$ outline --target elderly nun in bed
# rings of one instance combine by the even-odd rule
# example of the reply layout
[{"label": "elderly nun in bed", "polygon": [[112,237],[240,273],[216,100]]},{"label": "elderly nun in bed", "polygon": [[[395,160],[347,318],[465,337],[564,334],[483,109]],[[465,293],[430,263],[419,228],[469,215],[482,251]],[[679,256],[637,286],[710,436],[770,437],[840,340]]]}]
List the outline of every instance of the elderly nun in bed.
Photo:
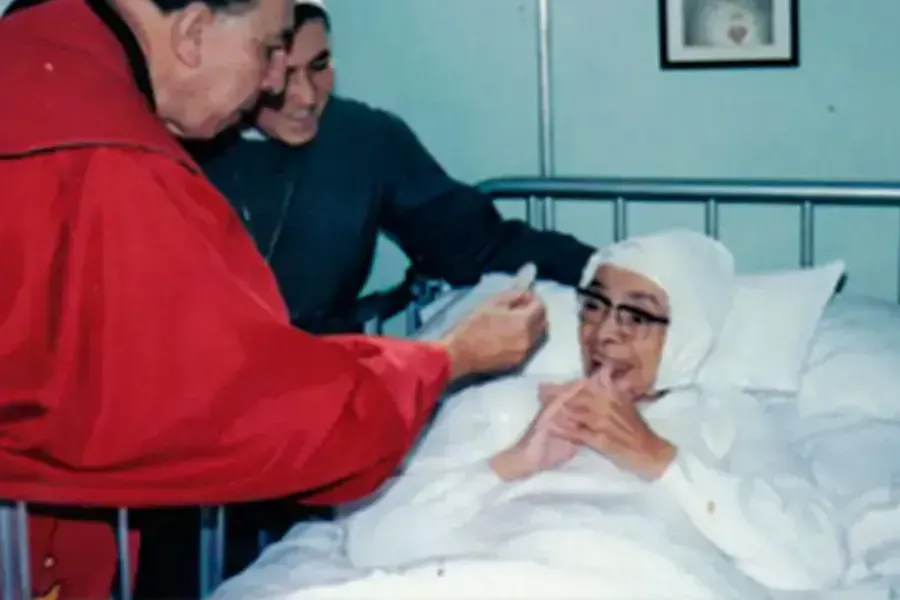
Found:
[{"label": "elderly nun in bed", "polygon": [[570,383],[543,384],[527,376],[511,377],[465,391],[449,402],[403,473],[379,500],[348,516],[346,550],[353,567],[396,567],[437,558],[474,556],[530,560],[602,574],[609,597],[689,597],[742,598],[765,597],[765,590],[814,590],[827,588],[840,579],[846,561],[831,506],[820,498],[766,422],[766,416],[754,398],[739,391],[708,390],[693,384],[729,313],[737,283],[732,256],[722,244],[698,233],[676,230],[620,242],[601,251],[590,262],[579,290],[579,339],[584,377]]}]

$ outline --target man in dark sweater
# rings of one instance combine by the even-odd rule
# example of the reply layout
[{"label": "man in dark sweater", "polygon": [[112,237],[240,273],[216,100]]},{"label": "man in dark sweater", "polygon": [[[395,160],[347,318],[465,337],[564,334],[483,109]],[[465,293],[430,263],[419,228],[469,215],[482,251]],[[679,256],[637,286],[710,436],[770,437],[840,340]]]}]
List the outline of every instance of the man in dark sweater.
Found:
[{"label": "man in dark sweater", "polygon": [[311,332],[338,332],[355,326],[350,314],[370,271],[378,231],[385,231],[399,244],[418,272],[457,285],[473,285],[484,272],[495,271],[513,272],[525,262],[535,262],[540,277],[574,285],[593,249],[568,235],[533,230],[521,221],[504,220],[487,196],[450,178],[403,121],[389,113],[332,94],[334,77],[329,42],[329,19],[320,2],[304,0],[295,6],[296,31],[290,56],[287,86],[283,97],[266,99],[255,116],[256,128],[220,140],[195,152],[208,176],[238,210],[277,277],[296,325]]}]

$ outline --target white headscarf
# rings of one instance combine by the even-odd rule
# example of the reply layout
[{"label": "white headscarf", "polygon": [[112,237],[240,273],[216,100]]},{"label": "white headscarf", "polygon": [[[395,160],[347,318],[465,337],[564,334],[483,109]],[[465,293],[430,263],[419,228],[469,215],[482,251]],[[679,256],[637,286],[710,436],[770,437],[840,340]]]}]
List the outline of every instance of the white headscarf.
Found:
[{"label": "white headscarf", "polygon": [[601,249],[588,262],[582,277],[582,287],[589,286],[599,265],[608,264],[633,272],[647,278],[665,291],[668,297],[670,322],[654,387],[656,391],[671,389],[692,384],[700,367],[710,351],[731,309],[736,287],[736,277],[733,257],[726,247],[712,238],[689,230],[676,229],[650,235],[631,238]]}]

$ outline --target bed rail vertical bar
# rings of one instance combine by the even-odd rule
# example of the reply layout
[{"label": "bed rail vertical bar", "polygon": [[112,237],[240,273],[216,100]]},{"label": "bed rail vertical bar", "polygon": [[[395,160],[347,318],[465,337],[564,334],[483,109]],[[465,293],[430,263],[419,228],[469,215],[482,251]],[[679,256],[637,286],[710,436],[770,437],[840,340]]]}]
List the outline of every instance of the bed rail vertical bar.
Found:
[{"label": "bed rail vertical bar", "polygon": [[15,517],[15,512],[11,505],[6,503],[0,503],[0,581],[1,585],[0,593],[4,599],[17,600],[20,594],[23,599],[30,600],[30,596],[25,596],[19,580],[19,572],[17,566],[17,548],[18,528]]},{"label": "bed rail vertical bar", "polygon": [[213,588],[218,587],[224,581],[225,567],[226,537],[226,530],[225,505],[220,505],[215,509],[216,521],[216,526],[214,542],[214,556],[215,560],[213,574]]},{"label": "bed rail vertical bar", "polygon": [[117,517],[116,534],[119,589],[118,600],[131,600],[132,596],[131,591],[131,562],[129,548],[129,527],[128,510],[120,507],[117,511]]},{"label": "bed rail vertical bar", "polygon": [[18,534],[17,539],[18,544],[19,564],[18,563],[21,590],[23,594],[23,598],[29,600],[33,597],[31,584],[29,536],[28,511],[27,504],[22,501],[16,502],[16,521]]},{"label": "bed rail vertical bar", "polygon": [[623,240],[627,235],[627,203],[625,197],[619,196],[614,200],[613,215],[613,237],[616,242]]},{"label": "bed rail vertical bar", "polygon": [[801,204],[800,213],[800,263],[801,267],[812,267],[815,263],[815,206],[813,200],[806,200]]},{"label": "bed rail vertical bar", "polygon": [[556,231],[556,209],[555,198],[551,197],[542,198],[543,203],[542,206],[542,224],[544,230]]},{"label": "bed rail vertical bar", "polygon": [[418,315],[419,306],[416,299],[413,299],[407,306],[404,311],[405,319],[405,327],[406,335],[410,336],[414,335],[420,325]]},{"label": "bed rail vertical bar", "polygon": [[212,591],[211,562],[212,564],[211,549],[212,545],[211,543],[212,531],[210,513],[210,507],[202,507],[200,515],[200,530],[199,532],[200,540],[198,573],[200,597],[203,598],[207,597]]},{"label": "bed rail vertical bar", "polygon": [[527,201],[526,208],[526,221],[528,225],[539,230],[541,227],[541,218],[542,212],[540,208],[542,204],[537,196],[530,196],[525,200]]},{"label": "bed rail vertical bar", "polygon": [[377,335],[379,326],[378,320],[377,316],[364,322],[363,328],[363,332],[367,335]]},{"label": "bed rail vertical bar", "polygon": [[705,234],[718,240],[720,236],[719,229],[719,203],[715,197],[710,197],[705,204]]},{"label": "bed rail vertical bar", "polygon": [[224,578],[226,539],[226,508],[222,505],[214,507],[205,507],[201,509],[200,552],[199,574],[200,596],[205,597],[212,593],[221,583]]},{"label": "bed rail vertical bar", "polygon": [[[897,282],[896,299],[899,305],[900,303],[900,236],[898,236],[897,255],[898,265]],[[898,221],[900,221],[900,210],[898,210]]]}]

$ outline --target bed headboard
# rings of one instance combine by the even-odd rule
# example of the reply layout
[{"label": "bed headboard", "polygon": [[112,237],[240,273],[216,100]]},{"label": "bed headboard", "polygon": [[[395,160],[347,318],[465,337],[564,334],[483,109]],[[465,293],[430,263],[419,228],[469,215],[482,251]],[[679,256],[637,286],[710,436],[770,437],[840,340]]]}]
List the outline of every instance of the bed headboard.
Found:
[{"label": "bed headboard", "polygon": [[[866,289],[866,285],[856,286],[859,291],[900,300],[900,183],[874,183],[628,178],[551,178],[512,177],[487,180],[478,186],[482,191],[501,203],[511,199],[525,202],[524,218],[534,227],[571,233],[589,242],[619,241],[636,230],[647,231],[647,219],[631,228],[632,213],[639,213],[634,220],[641,221],[641,216],[665,211],[669,219],[653,219],[652,229],[676,224],[696,228],[729,244],[741,263],[741,253],[768,251],[779,260],[779,266],[809,266],[839,257],[847,259],[851,280],[856,266],[865,269],[869,279],[878,281],[877,289]],[[761,246],[769,236],[776,238],[776,251]],[[795,244],[795,257],[782,256],[791,241]],[[586,208],[594,209],[585,220]],[[786,221],[796,221],[794,228]],[[742,229],[745,235],[734,235]]]}]

